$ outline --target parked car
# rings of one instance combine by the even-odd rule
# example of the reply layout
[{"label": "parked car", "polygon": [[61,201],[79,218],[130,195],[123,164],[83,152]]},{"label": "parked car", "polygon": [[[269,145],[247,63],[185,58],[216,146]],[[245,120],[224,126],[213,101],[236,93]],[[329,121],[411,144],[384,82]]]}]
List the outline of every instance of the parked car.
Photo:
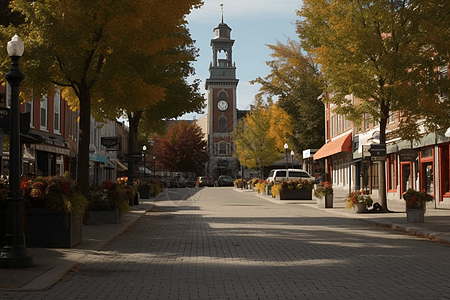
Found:
[{"label": "parked car", "polygon": [[199,176],[201,177],[197,177],[196,184],[196,186],[201,187],[207,186],[208,187],[212,187],[214,186],[214,182],[212,178],[203,176]]},{"label": "parked car", "polygon": [[316,178],[312,177],[309,173],[303,170],[297,169],[275,169],[270,171],[267,181],[271,182],[275,181],[292,180],[307,180],[312,182],[316,182]]},{"label": "parked car", "polygon": [[224,186],[234,186],[234,180],[231,176],[225,175],[220,175],[217,180],[215,185],[219,187]]}]

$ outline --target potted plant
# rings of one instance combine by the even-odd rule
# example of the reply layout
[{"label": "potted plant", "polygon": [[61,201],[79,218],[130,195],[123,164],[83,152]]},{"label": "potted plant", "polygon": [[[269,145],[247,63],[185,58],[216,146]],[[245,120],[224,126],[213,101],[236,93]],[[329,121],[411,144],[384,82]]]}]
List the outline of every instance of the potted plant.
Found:
[{"label": "potted plant", "polygon": [[129,206],[133,206],[135,203],[135,198],[137,190],[137,184],[129,185],[128,184],[128,178],[126,177],[122,177],[117,179],[116,183],[119,184],[120,188],[126,192],[125,195],[129,202],[128,201]]},{"label": "potted plant", "polygon": [[307,180],[289,180],[291,181],[274,182],[271,190],[272,192],[272,197],[276,197],[280,200],[312,200],[312,189],[314,185],[313,183]]},{"label": "potted plant", "polygon": [[260,178],[254,177],[256,178],[252,178],[250,181],[250,188],[254,190],[255,191],[257,191],[256,186],[257,183],[259,182]]},{"label": "potted plant", "polygon": [[333,190],[332,186],[330,182],[321,182],[321,183],[317,185],[314,191],[314,194],[318,199],[317,203],[319,208],[332,208],[333,206]]},{"label": "potted plant", "polygon": [[[6,245],[7,223],[8,219],[7,214],[7,199],[9,188],[8,179],[4,177],[0,178],[0,248],[2,248]],[[24,221],[23,217],[22,219],[22,223]]]},{"label": "potted plant", "polygon": [[87,198],[89,203],[89,207],[90,221],[94,223],[111,224],[118,224],[125,213],[129,211],[129,200],[124,189],[120,184],[109,181],[101,182],[97,187],[91,187]]},{"label": "potted plant", "polygon": [[265,181],[260,179],[255,185],[256,189],[258,193],[265,194],[265,189],[266,183]]},{"label": "potted plant", "polygon": [[407,218],[408,222],[416,223],[420,223],[424,222],[424,215],[426,208],[426,202],[430,202],[435,199],[430,195],[425,192],[419,192],[412,189],[408,189],[406,193],[403,196],[404,201],[405,199]]},{"label": "potted plant", "polygon": [[161,181],[159,180],[149,179],[151,180],[139,180],[137,181],[138,189],[141,198],[144,199],[149,199],[152,197],[154,197],[160,193],[163,189],[163,185]]},{"label": "potted plant", "polygon": [[366,191],[362,191],[358,190],[347,195],[347,203],[346,208],[349,209],[354,208],[355,212],[358,213],[362,213],[367,211],[367,207],[368,207],[372,206],[373,202],[373,201]]},{"label": "potted plant", "polygon": [[64,176],[38,177],[32,178],[24,177],[21,183],[21,187],[26,207],[26,224],[25,234],[27,246],[34,247],[57,247],[70,248],[81,242],[81,233],[83,213],[88,204],[87,200],[81,193],[78,183],[74,180],[70,178],[67,171]]}]

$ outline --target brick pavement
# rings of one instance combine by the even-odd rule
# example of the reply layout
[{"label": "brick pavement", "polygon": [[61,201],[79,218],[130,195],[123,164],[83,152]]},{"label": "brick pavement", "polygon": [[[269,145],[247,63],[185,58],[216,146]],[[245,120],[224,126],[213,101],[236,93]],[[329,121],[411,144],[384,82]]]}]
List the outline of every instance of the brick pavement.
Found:
[{"label": "brick pavement", "polygon": [[124,234],[98,252],[91,253],[79,267],[73,270],[60,282],[47,291],[26,292],[0,291],[0,299],[361,299],[450,299],[450,285],[447,280],[449,264],[447,257],[448,246],[392,231],[378,228],[368,223],[342,216],[352,211],[341,211],[340,200],[336,197],[336,209],[320,210],[311,202],[276,203],[250,192],[239,192],[231,188],[205,188],[194,194],[186,195],[178,194],[192,190],[170,190],[156,204],[156,210],[148,213]]}]

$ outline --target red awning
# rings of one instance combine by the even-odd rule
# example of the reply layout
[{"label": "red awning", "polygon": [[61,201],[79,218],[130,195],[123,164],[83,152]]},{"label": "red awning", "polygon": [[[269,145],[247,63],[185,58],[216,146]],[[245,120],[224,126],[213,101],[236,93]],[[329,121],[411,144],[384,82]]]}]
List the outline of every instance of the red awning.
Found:
[{"label": "red awning", "polygon": [[314,155],[314,160],[317,160],[323,158],[342,152],[351,152],[352,150],[352,143],[351,145],[352,140],[351,135],[352,137],[351,131],[350,133],[336,140],[330,142],[322,146]]}]

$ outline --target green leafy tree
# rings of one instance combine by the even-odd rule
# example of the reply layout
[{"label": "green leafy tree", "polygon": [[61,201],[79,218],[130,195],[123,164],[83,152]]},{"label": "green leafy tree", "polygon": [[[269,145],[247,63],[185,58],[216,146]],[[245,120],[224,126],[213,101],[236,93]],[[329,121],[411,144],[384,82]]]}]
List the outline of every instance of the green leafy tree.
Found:
[{"label": "green leafy tree", "polygon": [[319,148],[323,145],[324,139],[324,104],[316,98],[323,92],[323,82],[320,78],[319,68],[310,55],[305,55],[299,43],[293,40],[288,39],[286,45],[279,42],[275,45],[266,45],[274,52],[270,55],[275,59],[266,63],[271,69],[270,74],[263,78],[259,77],[252,82],[252,84],[257,83],[261,85],[259,94],[278,98],[277,104],[287,112],[291,119],[293,124],[292,135],[289,136],[289,144],[296,153],[302,153],[303,149],[315,148]]},{"label": "green leafy tree", "polygon": [[[326,90],[334,96],[328,100],[338,106],[336,112],[343,115],[357,124],[361,123],[363,114],[368,113],[380,123],[380,143],[386,143],[386,124],[391,112],[396,111],[401,112],[401,123],[395,134],[407,140],[413,140],[426,132],[448,127],[449,98],[439,97],[439,92],[448,93],[449,80],[437,72],[440,66],[448,66],[449,42],[450,34],[448,30],[450,5],[448,1],[383,0],[373,1],[369,0],[355,1],[304,0],[302,9],[298,13],[297,31],[302,41],[302,45],[315,59],[320,66],[328,85]],[[385,175],[385,165],[380,163],[380,198],[382,207],[387,211]],[[348,94],[353,94],[359,101],[352,101]]]},{"label": "green leafy tree", "polygon": [[165,170],[183,172],[196,172],[199,168],[204,166],[207,158],[205,154],[207,142],[204,138],[204,134],[199,126],[195,123],[189,123],[185,121],[180,121],[173,124],[168,130],[167,135],[163,136],[154,136],[154,152],[157,158],[157,165]]},{"label": "green leafy tree", "polygon": [[287,135],[292,133],[292,125],[289,116],[281,109],[275,105],[271,104],[265,104],[261,97],[257,96],[255,102],[255,106],[246,117],[240,120],[237,124],[233,136],[236,146],[236,152],[235,156],[239,159],[240,164],[248,168],[257,170],[269,165],[281,158],[284,144],[287,140]]},{"label": "green leafy tree", "polygon": [[[127,111],[135,112],[145,109],[148,102],[155,102],[161,99],[164,94],[164,88],[154,83],[161,73],[155,64],[165,62],[165,57],[157,55],[182,44],[185,39],[184,31],[185,17],[192,8],[197,8],[202,4],[201,0],[110,1],[92,0],[17,0],[10,3],[13,11],[20,13],[26,22],[17,27],[13,25],[0,27],[0,39],[4,41],[0,46],[0,55],[6,56],[5,43],[17,32],[24,41],[26,50],[21,61],[26,78],[22,84],[32,89],[21,89],[25,92],[33,91],[34,95],[53,94],[56,86],[61,90],[63,96],[72,106],[80,108],[80,126],[78,178],[83,194],[87,194],[89,183],[89,148],[91,107],[98,108],[96,118],[102,113],[110,117],[121,113],[121,108],[117,103],[126,102],[130,105]],[[1,71],[7,70],[7,60],[3,58]]]}]

